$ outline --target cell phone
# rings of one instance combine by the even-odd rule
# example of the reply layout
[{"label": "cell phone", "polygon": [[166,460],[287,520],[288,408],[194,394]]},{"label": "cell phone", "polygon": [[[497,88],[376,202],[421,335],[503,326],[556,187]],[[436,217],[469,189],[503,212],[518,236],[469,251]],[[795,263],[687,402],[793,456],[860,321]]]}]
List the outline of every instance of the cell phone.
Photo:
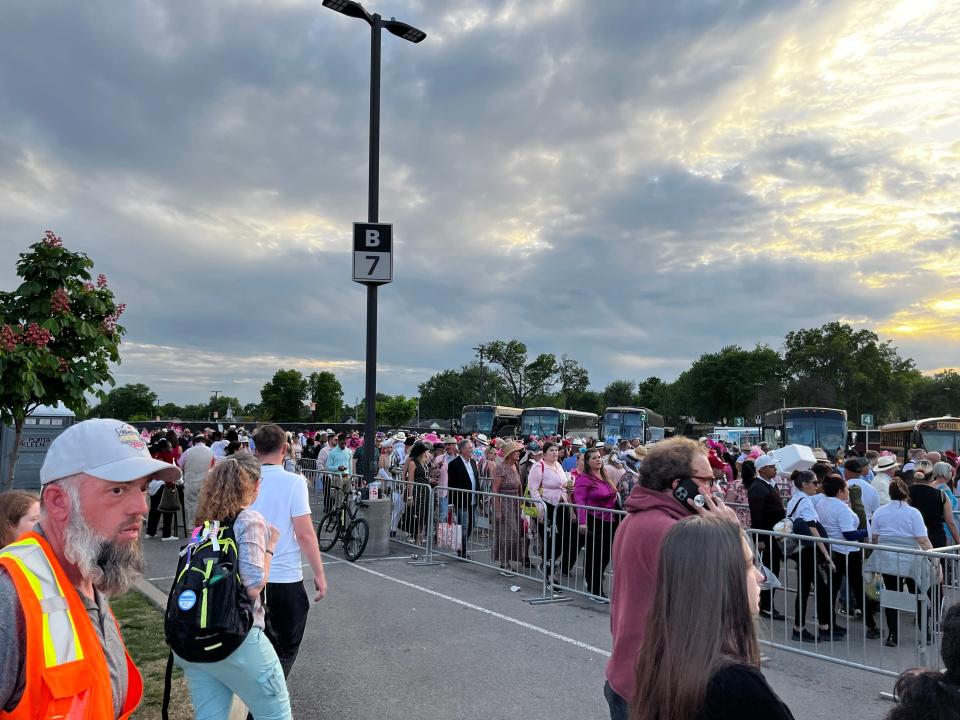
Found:
[{"label": "cell phone", "polygon": [[705,503],[701,490],[693,480],[689,478],[685,478],[673,489],[673,495],[687,510],[692,509],[687,502],[688,499],[692,499],[697,507],[703,507]]}]

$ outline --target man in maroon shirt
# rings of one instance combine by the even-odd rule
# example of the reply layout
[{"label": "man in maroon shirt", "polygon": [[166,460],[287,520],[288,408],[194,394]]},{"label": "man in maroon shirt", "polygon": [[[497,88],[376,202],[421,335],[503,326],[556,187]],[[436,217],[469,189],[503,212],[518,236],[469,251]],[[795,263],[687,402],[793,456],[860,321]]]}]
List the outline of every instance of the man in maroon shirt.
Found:
[{"label": "man in maroon shirt", "polygon": [[[714,478],[705,447],[690,439],[677,437],[657,443],[651,448],[640,467],[639,480],[626,502],[627,516],[620,525],[613,544],[613,565],[616,569],[611,596],[611,630],[613,638],[613,652],[607,665],[604,692],[609,706],[611,720],[626,720],[635,691],[635,670],[637,654],[644,638],[647,616],[655,594],[660,548],[663,538],[672,525],[695,512],[720,513],[737,523],[737,515],[720,501],[714,501],[711,495]],[[691,479],[699,488],[706,501],[704,508],[696,508],[689,499],[687,507],[674,497],[673,490],[685,479]]]}]

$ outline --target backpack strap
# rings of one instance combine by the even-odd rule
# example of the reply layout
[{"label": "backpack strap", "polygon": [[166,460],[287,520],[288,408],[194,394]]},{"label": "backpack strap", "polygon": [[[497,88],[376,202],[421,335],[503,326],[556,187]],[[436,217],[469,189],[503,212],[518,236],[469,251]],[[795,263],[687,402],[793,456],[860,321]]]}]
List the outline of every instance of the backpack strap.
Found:
[{"label": "backpack strap", "polygon": [[171,695],[173,660],[173,651],[169,650],[164,679],[164,685],[161,712],[162,720],[169,720],[168,712]]}]

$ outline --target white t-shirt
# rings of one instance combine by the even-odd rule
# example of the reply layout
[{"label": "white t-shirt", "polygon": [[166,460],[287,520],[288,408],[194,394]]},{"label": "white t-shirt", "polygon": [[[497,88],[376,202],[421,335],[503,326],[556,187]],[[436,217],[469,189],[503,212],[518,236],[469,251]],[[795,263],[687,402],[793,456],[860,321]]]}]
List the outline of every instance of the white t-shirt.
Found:
[{"label": "white t-shirt", "polygon": [[872,487],[877,491],[881,508],[891,502],[889,494],[889,486],[892,479],[890,476],[884,473],[877,473],[871,481]]},{"label": "white t-shirt", "polygon": [[299,582],[303,580],[301,564],[300,546],[294,533],[292,518],[310,514],[309,495],[306,482],[302,476],[288,472],[278,465],[263,465],[262,470],[262,481],[258,497],[251,507],[262,515],[270,525],[277,527],[280,532],[269,574],[269,582],[284,583]]},{"label": "white t-shirt", "polygon": [[914,538],[921,537],[927,537],[928,533],[921,512],[904,501],[892,501],[888,504],[883,506],[874,514],[872,531],[874,535],[883,535]]},{"label": "white t-shirt", "polygon": [[[825,497],[819,503],[816,508],[822,524],[826,530],[829,538],[840,540],[847,540],[842,533],[856,531],[859,527],[859,520],[856,514],[842,501],[835,497]],[[833,545],[829,548],[836,553],[847,554],[860,550],[855,547],[840,545]]]},{"label": "white t-shirt", "polygon": [[812,497],[807,495],[801,491],[790,500],[786,509],[787,516],[794,520],[799,519],[809,522],[819,522],[820,518]]},{"label": "white t-shirt", "polygon": [[214,457],[219,458],[225,458],[225,448],[229,445],[229,441],[224,440],[220,440],[215,442],[211,444],[210,449],[213,453]]},{"label": "white t-shirt", "polygon": [[876,489],[868,482],[863,478],[853,478],[846,481],[850,485],[857,485],[862,489],[861,497],[864,507],[868,519],[880,508],[880,497]]}]

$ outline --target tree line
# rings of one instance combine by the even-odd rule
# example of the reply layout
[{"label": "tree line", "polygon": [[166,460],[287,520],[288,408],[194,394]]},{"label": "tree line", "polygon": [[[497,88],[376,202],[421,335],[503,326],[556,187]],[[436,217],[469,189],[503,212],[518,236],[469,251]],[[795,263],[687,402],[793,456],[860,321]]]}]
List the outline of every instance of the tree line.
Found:
[{"label": "tree line", "polygon": [[[948,369],[928,377],[919,372],[912,359],[901,357],[895,347],[872,332],[834,321],[819,328],[787,332],[781,350],[758,344],[749,350],[734,344],[701,355],[672,382],[656,376],[613,380],[601,389],[591,389],[588,370],[573,358],[544,353],[533,356],[520,340],[495,340],[478,345],[476,359],[458,368],[439,371],[419,385],[417,396],[377,394],[377,422],[394,426],[409,425],[417,418],[458,418],[464,405],[492,403],[517,407],[549,406],[600,413],[608,406],[644,406],[664,415],[669,426],[695,421],[715,424],[742,416],[749,426],[756,415],[781,406],[819,406],[846,409],[851,420],[858,423],[861,414],[873,414],[876,424],[908,418],[943,415],[960,407],[960,373]],[[365,420],[365,402],[361,400],[358,407],[344,405],[342,386],[334,374],[326,371],[303,374],[295,369],[281,369],[262,387],[260,403],[241,404],[236,397],[212,394],[206,403],[181,406],[171,403],[159,404],[156,394],[142,383],[113,388],[91,413],[136,421],[156,417],[192,420],[224,419],[229,406],[235,415],[255,420],[341,422],[350,417]]]}]

